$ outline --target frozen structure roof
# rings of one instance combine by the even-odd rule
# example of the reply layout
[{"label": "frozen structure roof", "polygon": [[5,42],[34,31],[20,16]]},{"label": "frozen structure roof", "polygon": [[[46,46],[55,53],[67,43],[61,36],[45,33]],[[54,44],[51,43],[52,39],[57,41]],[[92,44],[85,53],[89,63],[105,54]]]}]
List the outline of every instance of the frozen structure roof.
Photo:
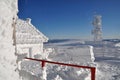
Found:
[{"label": "frozen structure roof", "polygon": [[31,24],[31,19],[29,18],[25,19],[27,20],[17,19],[16,24],[16,44],[36,44],[44,42],[47,42],[48,40],[48,38],[37,29],[35,28],[36,27]]}]

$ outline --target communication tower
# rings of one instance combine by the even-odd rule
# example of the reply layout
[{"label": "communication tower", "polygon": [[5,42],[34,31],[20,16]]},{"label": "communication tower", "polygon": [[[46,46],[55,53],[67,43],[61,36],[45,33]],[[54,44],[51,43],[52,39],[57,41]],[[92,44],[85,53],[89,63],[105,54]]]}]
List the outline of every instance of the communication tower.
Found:
[{"label": "communication tower", "polygon": [[94,35],[94,41],[97,42],[102,41],[102,19],[101,21],[102,16],[100,15],[95,15],[93,20],[92,24],[94,27],[94,29],[92,31],[92,35]]}]

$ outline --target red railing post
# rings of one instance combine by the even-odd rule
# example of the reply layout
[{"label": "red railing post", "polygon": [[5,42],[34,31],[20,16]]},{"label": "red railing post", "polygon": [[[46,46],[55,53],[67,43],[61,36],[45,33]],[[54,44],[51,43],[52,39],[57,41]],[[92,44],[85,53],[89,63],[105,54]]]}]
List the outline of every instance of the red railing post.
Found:
[{"label": "red railing post", "polygon": [[42,69],[44,67],[46,62],[44,61],[42,61]]},{"label": "red railing post", "polygon": [[96,68],[91,68],[91,80],[95,80],[95,78]]}]

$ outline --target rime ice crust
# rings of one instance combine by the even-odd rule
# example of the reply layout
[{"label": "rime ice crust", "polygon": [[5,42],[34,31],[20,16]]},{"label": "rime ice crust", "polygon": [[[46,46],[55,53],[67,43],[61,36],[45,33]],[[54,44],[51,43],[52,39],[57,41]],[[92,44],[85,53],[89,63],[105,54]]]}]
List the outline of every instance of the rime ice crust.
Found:
[{"label": "rime ice crust", "polygon": [[16,24],[16,43],[19,44],[38,44],[42,42],[43,44],[43,42],[47,42],[48,40],[48,38],[42,33],[37,29],[36,29],[34,25],[32,25],[31,20],[30,18],[25,19],[27,20],[17,19]]},{"label": "rime ice crust", "polygon": [[12,28],[13,21],[13,17],[14,19],[17,18],[17,14],[18,10],[17,3],[19,1],[15,0],[0,0],[0,80],[19,80],[19,76],[17,72],[15,70],[17,65],[16,64],[16,57],[14,53],[15,53],[15,47],[13,45],[13,41],[12,37],[13,35],[13,26]]}]

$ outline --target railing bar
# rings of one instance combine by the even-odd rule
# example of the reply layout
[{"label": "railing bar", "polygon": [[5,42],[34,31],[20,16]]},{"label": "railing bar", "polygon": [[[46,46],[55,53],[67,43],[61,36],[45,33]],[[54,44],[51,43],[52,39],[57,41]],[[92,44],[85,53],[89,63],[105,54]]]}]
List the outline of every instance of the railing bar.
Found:
[{"label": "railing bar", "polygon": [[50,61],[38,59],[28,58],[24,58],[27,59],[37,61],[45,62],[55,64],[64,65],[76,67],[89,68],[87,69],[96,68],[94,67],[82,66],[77,65],[73,64],[70,64],[57,62]]},{"label": "railing bar", "polygon": [[25,59],[27,59],[37,61],[41,61],[42,63],[42,69],[45,65],[45,62],[53,64],[63,65],[68,66],[80,68],[80,67],[83,68],[87,68],[91,70],[91,80],[95,80],[95,78],[96,68],[94,67],[82,66],[77,65],[73,64],[62,63],[58,62],[50,61],[38,59],[29,58],[25,57]]}]

